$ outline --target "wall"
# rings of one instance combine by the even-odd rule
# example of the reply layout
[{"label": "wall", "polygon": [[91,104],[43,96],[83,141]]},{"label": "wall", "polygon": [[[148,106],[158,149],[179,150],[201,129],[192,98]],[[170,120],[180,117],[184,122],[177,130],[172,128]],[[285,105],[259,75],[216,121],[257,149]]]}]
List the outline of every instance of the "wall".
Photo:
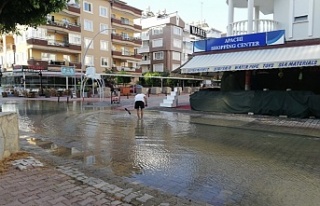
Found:
[{"label": "wall", "polygon": [[16,152],[20,150],[19,143],[19,131],[18,120],[18,116],[16,113],[0,112],[0,160],[11,155],[11,154]]},{"label": "wall", "polygon": [[[286,41],[320,38],[320,24],[317,22],[320,17],[320,10],[316,9],[320,7],[320,0],[306,0],[305,3],[309,7],[309,2],[314,1],[313,10],[313,17],[309,9],[306,9],[309,16],[309,20],[312,19],[312,21],[308,21],[294,22],[294,8],[299,6],[294,4],[294,0],[292,1],[293,5],[293,9],[291,6],[290,0],[274,0],[274,20],[280,22],[279,29],[284,29],[286,34]],[[309,27],[312,27],[312,35],[309,34]],[[292,35],[289,34],[292,32]]]}]

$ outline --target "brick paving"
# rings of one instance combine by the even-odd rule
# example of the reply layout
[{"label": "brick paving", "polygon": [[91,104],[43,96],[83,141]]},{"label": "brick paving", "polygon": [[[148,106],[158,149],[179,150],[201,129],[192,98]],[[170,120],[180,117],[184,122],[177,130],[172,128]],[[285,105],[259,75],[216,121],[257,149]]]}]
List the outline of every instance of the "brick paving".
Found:
[{"label": "brick paving", "polygon": [[[186,198],[177,197],[132,183],[130,184],[112,177],[102,178],[104,171],[85,171],[81,170],[81,163],[73,160],[62,159],[51,155],[42,149],[34,145],[30,145],[22,138],[21,143],[22,149],[29,152],[36,162],[29,165],[24,168],[18,165],[12,165],[7,172],[0,174],[0,205],[89,205],[113,205],[117,206],[140,205],[157,205],[162,206],[179,205],[204,205],[209,206],[210,204],[192,201]],[[158,106],[164,96],[151,96],[148,103],[150,107],[146,109],[186,113],[200,117],[193,120],[206,124],[253,130],[265,130],[300,135],[306,135],[316,137],[320,137],[320,119],[292,119],[280,117],[270,117],[250,115],[211,114],[176,108],[162,108]],[[132,97],[122,99],[118,107],[120,109],[132,107]],[[188,104],[188,95],[182,95],[179,100],[179,104],[183,105]],[[95,102],[96,105],[101,105],[109,103],[90,99],[89,101]],[[226,189],[225,192],[218,194],[222,196],[230,195]],[[50,101],[57,101],[57,99],[50,98]],[[98,174],[94,177],[87,174]],[[217,206],[223,203],[217,202]]]}]

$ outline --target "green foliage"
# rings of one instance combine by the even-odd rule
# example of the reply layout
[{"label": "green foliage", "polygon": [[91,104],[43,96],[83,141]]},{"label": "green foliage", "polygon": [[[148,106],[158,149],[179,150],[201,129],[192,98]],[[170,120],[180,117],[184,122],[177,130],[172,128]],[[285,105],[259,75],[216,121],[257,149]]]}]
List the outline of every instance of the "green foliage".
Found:
[{"label": "green foliage", "polygon": [[[123,85],[127,84],[131,82],[131,77],[119,76],[118,77],[117,75],[116,80],[118,84],[123,84]],[[126,72],[122,71],[121,70],[120,74],[126,74]]]},{"label": "green foliage", "polygon": [[54,13],[58,12],[65,8],[66,8],[68,0],[0,0],[0,34],[4,33],[17,32],[17,25],[25,25],[29,27],[36,27],[46,22],[46,18],[47,14]]},{"label": "green foliage", "polygon": [[157,78],[153,78],[151,77],[157,76],[161,76],[161,74],[157,72],[148,72],[143,75],[143,79],[145,83],[146,86],[155,86],[160,85],[160,82],[161,80]]}]

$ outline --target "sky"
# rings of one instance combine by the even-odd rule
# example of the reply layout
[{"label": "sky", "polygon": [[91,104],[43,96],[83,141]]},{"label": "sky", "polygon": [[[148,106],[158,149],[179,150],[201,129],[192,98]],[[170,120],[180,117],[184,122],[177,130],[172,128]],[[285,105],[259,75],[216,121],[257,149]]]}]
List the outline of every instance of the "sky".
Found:
[{"label": "sky", "polygon": [[[155,12],[156,14],[159,10],[162,11],[166,8],[166,13],[172,13],[178,11],[178,14],[182,20],[183,20],[187,23],[196,22],[201,20],[205,20],[209,25],[209,27],[217,29],[225,33],[228,21],[228,6],[225,0],[122,0],[128,3],[128,5],[133,6],[139,9],[144,10],[150,6],[151,11]],[[247,9],[235,9],[234,19],[236,21],[247,20]]]}]

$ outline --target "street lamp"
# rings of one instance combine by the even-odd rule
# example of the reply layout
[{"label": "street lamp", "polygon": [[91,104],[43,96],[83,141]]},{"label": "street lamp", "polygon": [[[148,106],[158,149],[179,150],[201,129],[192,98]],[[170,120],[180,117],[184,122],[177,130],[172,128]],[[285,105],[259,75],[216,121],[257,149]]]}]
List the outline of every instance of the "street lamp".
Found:
[{"label": "street lamp", "polygon": [[3,77],[2,71],[0,66],[0,88],[2,85],[2,75]]},{"label": "street lamp", "polygon": [[44,96],[43,93],[42,79],[42,73],[40,69],[39,73],[40,81],[40,96]]},{"label": "street lamp", "polygon": [[[105,31],[111,30],[115,30],[112,28],[107,28],[103,29],[96,33],[90,41],[89,44],[88,44],[83,56],[81,67],[81,80],[80,91],[80,95],[82,94],[83,86],[83,82],[84,78],[83,76],[83,72],[85,65],[85,58],[90,47],[95,38],[100,34]],[[81,97],[83,97],[82,95]]]}]

